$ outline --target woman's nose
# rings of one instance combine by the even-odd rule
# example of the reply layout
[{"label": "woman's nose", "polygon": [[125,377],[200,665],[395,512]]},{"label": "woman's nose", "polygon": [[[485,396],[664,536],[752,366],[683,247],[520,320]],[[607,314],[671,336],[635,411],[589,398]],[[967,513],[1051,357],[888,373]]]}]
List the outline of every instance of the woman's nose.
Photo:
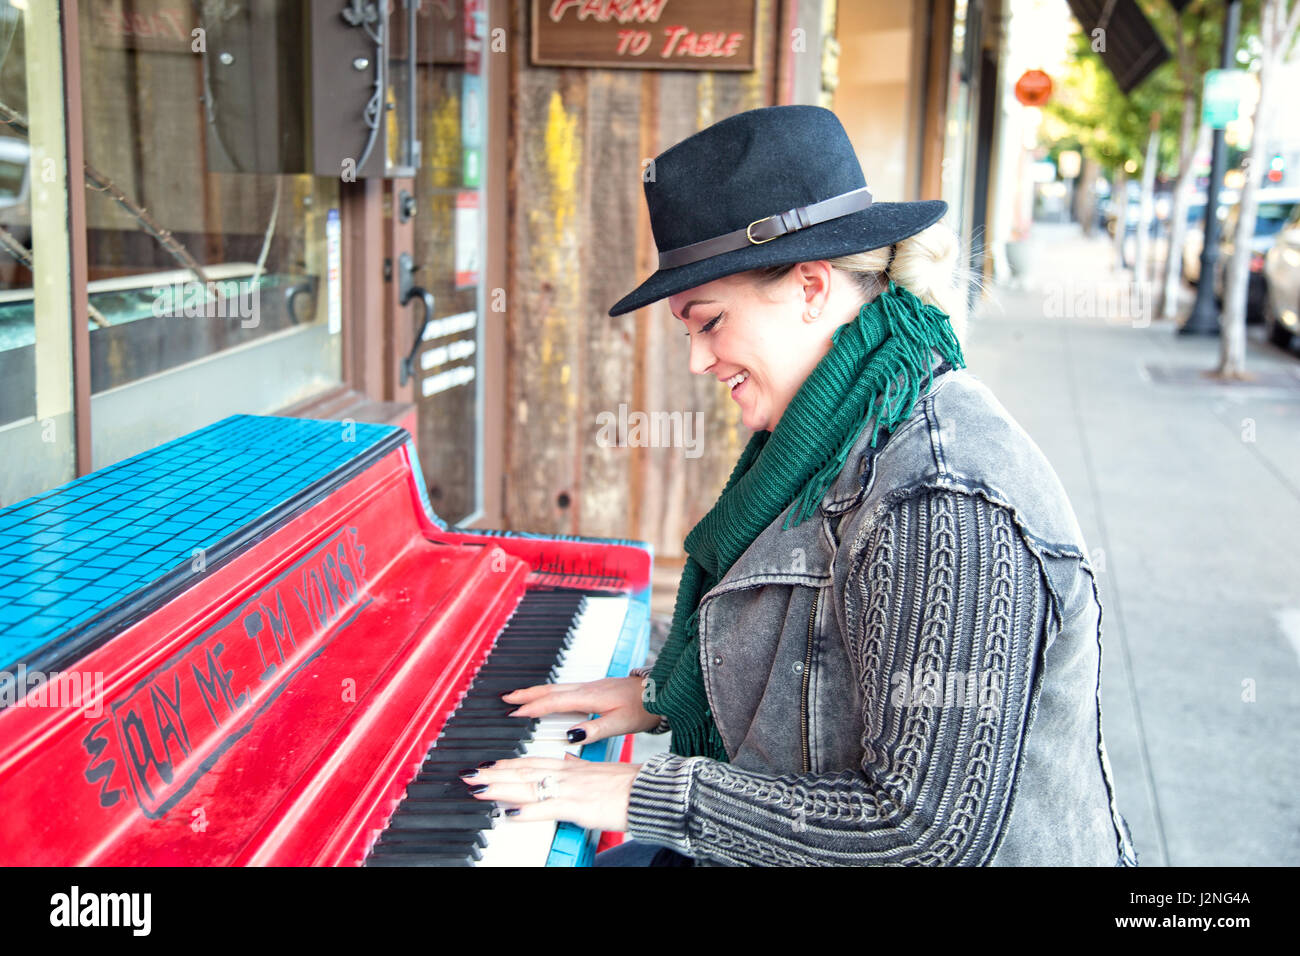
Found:
[{"label": "woman's nose", "polygon": [[691,337],[689,366],[692,373],[697,374],[704,374],[717,360],[709,348],[705,340],[706,335],[700,334]]}]

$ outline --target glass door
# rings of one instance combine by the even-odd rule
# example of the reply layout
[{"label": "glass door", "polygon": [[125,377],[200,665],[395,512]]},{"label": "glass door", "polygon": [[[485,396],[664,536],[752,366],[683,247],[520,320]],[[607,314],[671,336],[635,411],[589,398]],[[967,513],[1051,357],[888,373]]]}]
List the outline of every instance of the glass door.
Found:
[{"label": "glass door", "polygon": [[[417,407],[419,457],[433,508],[446,522],[466,523],[477,517],[483,508],[483,322],[486,309],[483,252],[484,248],[486,117],[485,69],[486,7],[482,0],[451,0],[435,3],[426,1],[418,5],[416,75],[418,157],[413,196],[413,283],[431,294],[434,310],[424,329],[412,363],[413,400]],[[420,329],[422,306],[413,303],[405,320]],[[400,217],[403,201],[399,191],[393,207]],[[397,4],[394,19],[410,9]],[[400,250],[393,264],[400,280]]]}]

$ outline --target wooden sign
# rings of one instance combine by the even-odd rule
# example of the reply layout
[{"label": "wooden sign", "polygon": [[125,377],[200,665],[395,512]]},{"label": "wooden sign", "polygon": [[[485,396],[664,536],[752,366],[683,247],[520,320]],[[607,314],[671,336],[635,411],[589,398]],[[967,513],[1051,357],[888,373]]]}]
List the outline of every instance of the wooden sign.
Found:
[{"label": "wooden sign", "polygon": [[532,0],[531,58],[533,65],[747,71],[755,68],[756,0]]},{"label": "wooden sign", "polygon": [[1018,101],[1027,106],[1039,107],[1045,104],[1049,99],[1052,89],[1052,82],[1049,75],[1042,71],[1034,69],[1026,71],[1015,84],[1015,94]]},{"label": "wooden sign", "polygon": [[181,53],[199,52],[195,47],[198,36],[193,32],[198,25],[193,6],[188,0],[96,0],[81,6],[81,18],[89,23],[89,34],[95,46],[122,49],[137,49]]}]

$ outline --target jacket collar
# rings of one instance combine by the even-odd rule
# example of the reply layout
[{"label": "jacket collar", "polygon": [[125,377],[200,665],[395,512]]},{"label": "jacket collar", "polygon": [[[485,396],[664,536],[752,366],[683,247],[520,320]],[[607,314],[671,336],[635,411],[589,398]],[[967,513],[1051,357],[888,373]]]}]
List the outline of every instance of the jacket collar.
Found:
[{"label": "jacket collar", "polygon": [[868,481],[873,460],[892,437],[912,427],[925,418],[924,406],[926,398],[943,384],[943,373],[952,370],[952,366],[941,356],[932,361],[929,377],[924,381],[908,419],[892,433],[883,432],[878,436],[876,448],[872,448],[870,442],[871,433],[875,423],[874,417],[869,420],[846,459],[845,465],[822,499],[821,511],[828,515],[837,515],[853,507],[861,496]]}]

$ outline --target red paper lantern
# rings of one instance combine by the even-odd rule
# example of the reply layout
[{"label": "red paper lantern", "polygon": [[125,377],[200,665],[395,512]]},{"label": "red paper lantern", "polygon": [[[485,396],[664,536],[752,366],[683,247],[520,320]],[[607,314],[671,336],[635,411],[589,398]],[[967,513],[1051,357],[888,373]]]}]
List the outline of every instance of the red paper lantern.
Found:
[{"label": "red paper lantern", "polygon": [[1042,107],[1048,100],[1052,91],[1052,82],[1048,74],[1040,70],[1034,69],[1027,71],[1020,77],[1015,86],[1015,94],[1018,101],[1027,106]]}]

